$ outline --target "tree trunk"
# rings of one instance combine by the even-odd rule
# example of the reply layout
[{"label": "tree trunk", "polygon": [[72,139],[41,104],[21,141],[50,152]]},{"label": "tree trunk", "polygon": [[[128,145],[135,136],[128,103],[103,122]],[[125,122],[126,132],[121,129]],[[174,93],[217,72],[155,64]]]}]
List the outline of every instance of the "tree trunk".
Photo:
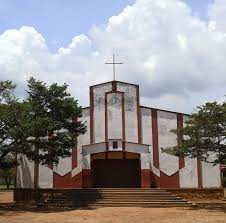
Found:
[{"label": "tree trunk", "polygon": [[14,182],[14,189],[17,188],[17,176],[18,166],[18,162],[17,164],[18,160],[17,161],[18,157],[17,153],[15,153],[15,161],[16,165],[15,169]]},{"label": "tree trunk", "polygon": [[38,184],[39,180],[39,163],[37,162],[35,162],[34,169],[34,187],[36,190],[39,186],[39,182]]},{"label": "tree trunk", "polygon": [[8,176],[5,176],[5,181],[7,188],[8,190],[10,185],[8,180]]},{"label": "tree trunk", "polygon": [[35,148],[36,160],[35,158],[34,165],[34,189],[37,189],[39,186],[39,162],[38,158],[39,154],[39,149],[37,148]]}]

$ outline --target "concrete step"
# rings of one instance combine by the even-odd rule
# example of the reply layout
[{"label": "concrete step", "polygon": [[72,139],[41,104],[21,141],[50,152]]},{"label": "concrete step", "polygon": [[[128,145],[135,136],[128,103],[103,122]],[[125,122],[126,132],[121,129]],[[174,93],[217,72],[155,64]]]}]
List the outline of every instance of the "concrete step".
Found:
[{"label": "concrete step", "polygon": [[101,198],[110,197],[135,197],[133,198],[138,197],[142,197],[146,198],[155,197],[176,197],[175,195],[167,194],[103,194],[105,193],[101,194],[97,193],[99,194],[71,194],[61,195],[55,194],[57,195],[52,195],[53,199],[55,196],[55,198],[59,197],[63,197],[71,199],[71,198],[84,197],[97,197]]},{"label": "concrete step", "polygon": [[63,193],[67,191],[68,192],[72,193],[73,192],[137,192],[135,191],[140,192],[168,192],[164,189],[152,189],[146,188],[148,189],[138,188],[121,188],[123,189],[119,188],[103,188],[99,189],[95,188],[85,189],[78,188],[80,189],[64,189],[66,190],[62,189],[56,189],[54,190],[60,192],[58,193]]},{"label": "concrete step", "polygon": [[135,200],[138,199],[148,199],[146,200],[153,199],[179,199],[181,198],[173,195],[173,196],[166,195],[168,196],[159,196],[161,195],[155,196],[123,196],[106,195],[108,196],[103,195],[105,196],[52,196],[51,199],[62,199],[71,200],[84,199],[112,199],[125,199],[130,198]]},{"label": "concrete step", "polygon": [[84,200],[76,200],[78,201],[73,200],[69,201],[61,200],[52,200],[47,203],[84,203],[82,202],[86,203],[90,203],[88,202],[93,203],[91,202],[100,203],[109,203],[107,202],[114,203],[129,203],[127,202],[136,203],[150,203],[157,202],[162,203],[166,202],[171,203],[176,202],[183,203],[187,203],[187,201],[181,200],[156,200],[148,201],[140,200],[136,200],[136,202],[133,200],[117,200],[108,199],[104,200],[98,200],[94,201]]},{"label": "concrete step", "polygon": [[70,195],[69,196],[87,195],[91,196],[89,195],[121,195],[119,196],[124,195],[171,195],[171,193],[169,192],[139,192],[118,192],[114,191],[116,192],[78,192],[74,193],[76,192],[69,193],[71,192],[59,193],[55,193],[55,195],[66,196]]},{"label": "concrete step", "polygon": [[[192,203],[184,202],[120,202],[122,203],[116,202],[103,202],[87,203],[81,202],[79,203],[70,203],[66,204],[67,207],[82,207],[86,206],[91,207],[130,207],[128,206],[137,207],[191,207],[192,205]],[[53,203],[49,203],[47,204],[49,207],[56,206],[60,207],[65,206],[65,204]]]},{"label": "concrete step", "polygon": [[112,206],[116,207],[127,206],[162,207],[192,206],[192,204],[170,193],[165,190],[159,189],[144,189],[136,188],[138,189],[130,188],[125,188],[117,189],[113,188],[105,189],[107,188],[101,189],[93,188],[91,189],[80,189],[60,191],[55,191],[58,193],[53,193],[47,202],[47,206],[62,206],[60,207],[69,206],[104,206],[102,207],[108,206]]},{"label": "concrete step", "polygon": [[86,198],[68,199],[62,198],[54,198],[50,200],[57,201],[78,201],[82,200],[87,201],[104,200],[108,200],[121,201],[129,201],[127,200],[135,201],[133,200],[139,201],[137,200],[142,201],[155,201],[153,200],[160,201],[167,201],[165,200],[175,201],[182,200],[179,198],[173,198],[169,197],[165,198],[149,198],[151,199],[137,198],[135,199],[130,197],[124,198],[118,198],[111,197],[107,198],[98,198],[94,199]]}]

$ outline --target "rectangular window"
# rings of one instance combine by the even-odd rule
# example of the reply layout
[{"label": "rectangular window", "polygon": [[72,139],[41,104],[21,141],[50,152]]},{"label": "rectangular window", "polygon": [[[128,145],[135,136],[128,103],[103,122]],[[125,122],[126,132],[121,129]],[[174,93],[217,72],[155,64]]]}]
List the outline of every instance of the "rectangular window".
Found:
[{"label": "rectangular window", "polygon": [[118,142],[117,141],[113,141],[113,149],[118,149]]}]

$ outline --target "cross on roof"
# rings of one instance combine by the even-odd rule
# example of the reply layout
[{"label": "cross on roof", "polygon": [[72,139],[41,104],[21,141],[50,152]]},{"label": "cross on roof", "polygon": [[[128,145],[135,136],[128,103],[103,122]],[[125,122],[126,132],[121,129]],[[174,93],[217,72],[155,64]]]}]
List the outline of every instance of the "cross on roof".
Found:
[{"label": "cross on roof", "polygon": [[104,64],[109,64],[113,65],[113,79],[115,82],[115,65],[124,64],[121,62],[115,62],[115,56],[113,53],[113,62],[107,62]]}]

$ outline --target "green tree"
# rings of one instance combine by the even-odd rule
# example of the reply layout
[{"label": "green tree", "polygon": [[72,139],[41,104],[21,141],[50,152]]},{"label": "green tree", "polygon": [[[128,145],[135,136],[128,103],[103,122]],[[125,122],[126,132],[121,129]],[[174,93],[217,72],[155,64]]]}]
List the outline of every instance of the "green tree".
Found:
[{"label": "green tree", "polygon": [[76,145],[78,136],[85,133],[86,129],[85,123],[77,120],[82,114],[82,108],[78,105],[78,101],[71,97],[67,90],[68,85],[64,84],[63,85],[53,84],[48,86],[44,83],[31,78],[28,82],[28,95],[25,101],[19,101],[14,94],[15,85],[8,81],[0,83],[0,168],[4,169],[11,163],[12,167],[17,164],[14,162],[9,162],[8,156],[25,155],[30,161],[34,161],[35,167],[34,187],[38,188],[39,164],[46,165],[51,163],[56,165],[60,159],[71,155],[71,148]]},{"label": "green tree", "polygon": [[14,92],[16,85],[14,84],[10,81],[0,81],[0,103],[10,103],[16,100],[15,95],[14,97]]},{"label": "green tree", "polygon": [[182,157],[198,158],[198,159],[203,161],[208,162],[215,164],[221,164],[225,163],[226,159],[226,102],[222,103],[213,102],[209,102],[201,106],[197,107],[197,111],[192,114],[189,120],[185,122],[185,127],[171,131],[177,134],[178,140],[178,145],[173,147],[162,149],[163,151],[175,156]]},{"label": "green tree", "polygon": [[59,85],[55,83],[49,86],[44,83],[33,78],[28,79],[28,97],[25,101],[27,111],[25,120],[23,124],[25,135],[30,136],[26,139],[25,146],[21,152],[23,154],[30,160],[35,162],[35,168],[34,187],[37,188],[38,186],[39,164],[46,165],[51,163],[56,164],[60,161],[58,159],[70,156],[72,147],[76,145],[78,136],[85,133],[86,129],[85,123],[78,121],[78,118],[82,116],[82,108],[78,105],[78,101],[71,97],[67,90],[67,84]]},{"label": "green tree", "polygon": [[5,183],[7,187],[8,190],[9,188],[12,183],[14,179],[15,181],[16,175],[16,167],[15,156],[11,154],[9,156],[9,154],[5,157],[4,158],[4,163],[1,167],[0,172],[0,177],[2,177],[5,181]]},{"label": "green tree", "polygon": [[7,169],[9,164],[10,163],[13,165],[13,163],[14,162],[9,162],[9,158],[14,151],[15,147],[13,146],[17,144],[17,142],[18,138],[16,137],[17,133],[17,126],[19,118],[19,116],[21,113],[21,108],[22,108],[20,104],[17,100],[14,94],[15,87],[16,87],[12,82],[8,81],[0,81],[0,168],[5,168],[5,164]]},{"label": "green tree", "polygon": [[19,131],[20,133],[20,129],[18,124],[23,113],[21,109],[22,109],[22,104],[18,102],[17,98],[15,97],[14,92],[16,85],[9,81],[0,81],[0,174],[5,180],[7,187],[8,188],[12,181],[15,176],[15,168],[17,164],[16,161],[16,150],[20,147],[19,145],[21,141]]}]

